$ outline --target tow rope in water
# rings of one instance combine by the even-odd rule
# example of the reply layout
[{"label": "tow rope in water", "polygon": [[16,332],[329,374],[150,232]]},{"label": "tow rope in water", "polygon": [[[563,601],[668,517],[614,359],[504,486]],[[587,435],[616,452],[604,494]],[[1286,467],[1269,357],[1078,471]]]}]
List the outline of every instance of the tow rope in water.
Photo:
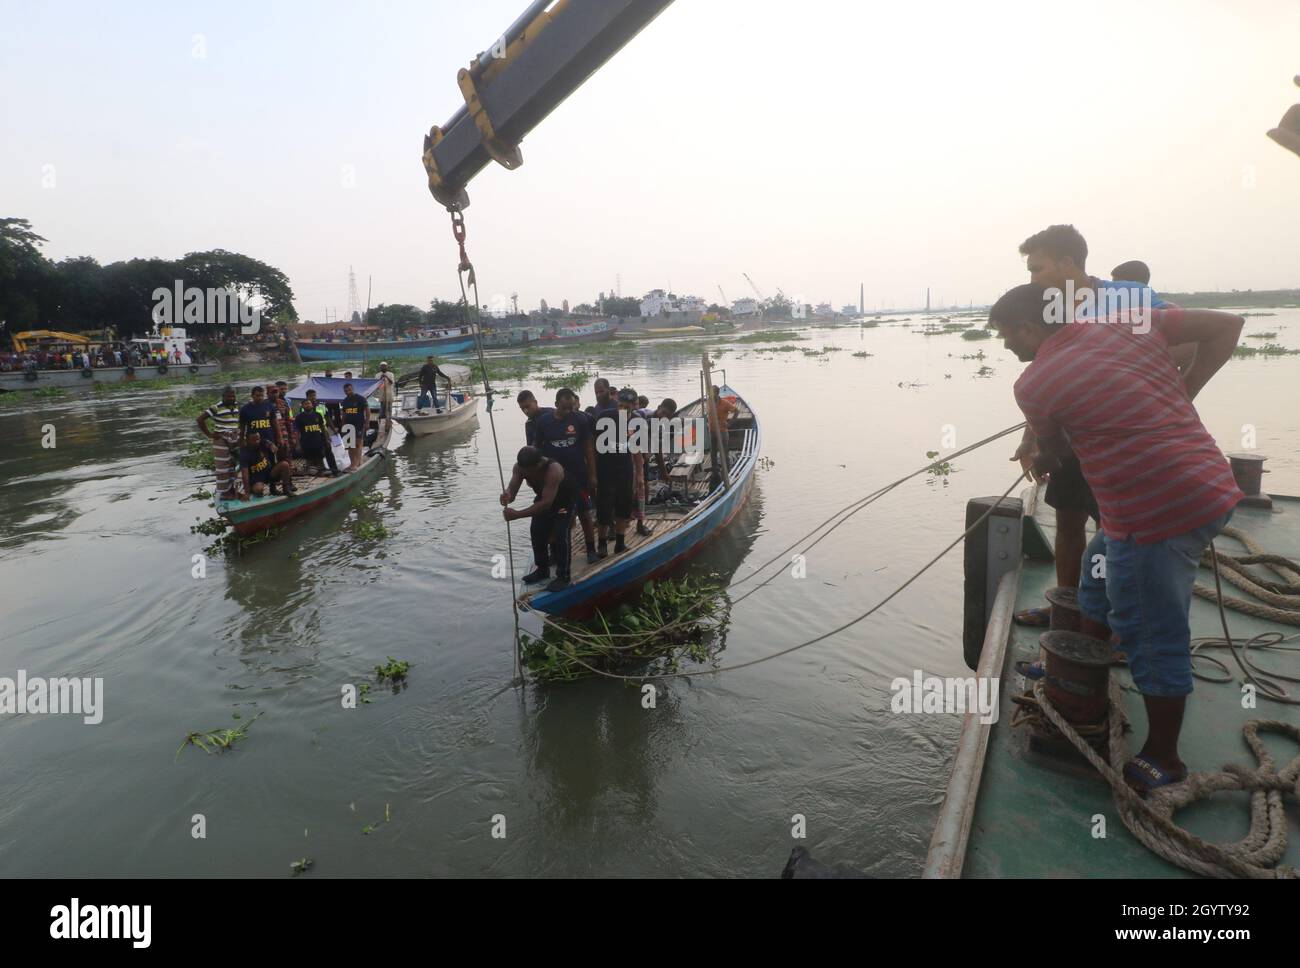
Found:
[{"label": "tow rope in water", "polygon": [[[743,669],[785,656],[818,643],[839,633],[868,618],[907,588],[981,525],[1026,476],[1023,470],[997,500],[956,538],[898,587],[869,609],[844,624],[800,643],[761,657],[727,666],[683,672],[679,671],[655,674],[625,675],[602,670],[571,654],[566,657],[597,675],[618,680],[642,682],[655,679],[688,678]],[[788,550],[829,524],[829,528],[805,548],[805,552],[813,547],[853,515],[904,482],[941,463],[936,461],[846,506],[767,562],[749,576],[731,583],[730,587],[752,578],[773,562],[782,558]],[[949,460],[1023,428],[1022,423],[990,436],[945,458]],[[681,624],[680,619],[648,633],[629,633],[640,637],[638,642],[617,649],[631,648]],[[776,572],[753,589],[735,600],[734,605],[766,586],[781,572]],[[575,638],[585,637],[580,632]]]},{"label": "tow rope in water", "polygon": [[[827,529],[799,553],[804,555],[855,514],[906,482],[941,465],[975,450],[987,444],[1024,428],[1023,422],[984,438],[916,470],[862,497],[840,509],[755,568],[750,574],[732,581],[725,588],[733,588],[756,577],[777,561],[783,562],[789,552],[824,529]],[[619,650],[635,649],[665,632],[691,624],[688,615],[709,603],[707,598],[686,608],[682,616],[675,620],[647,631],[627,632],[610,632],[590,638],[627,638],[635,640],[626,645],[613,647]],[[734,606],[768,585],[783,572],[778,569],[751,590],[739,596],[730,603]],[[580,639],[588,636],[580,630],[566,628],[565,633]],[[909,582],[920,576],[918,572]],[[1010,487],[1003,497],[1010,493]]]}]

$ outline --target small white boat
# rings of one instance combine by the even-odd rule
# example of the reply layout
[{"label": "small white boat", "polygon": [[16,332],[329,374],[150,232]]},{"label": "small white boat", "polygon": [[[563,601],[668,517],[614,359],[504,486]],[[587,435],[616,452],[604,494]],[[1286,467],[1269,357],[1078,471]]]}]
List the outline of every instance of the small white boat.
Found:
[{"label": "small white boat", "polygon": [[420,393],[412,391],[400,392],[395,418],[412,436],[423,436],[435,434],[462,427],[476,419],[478,399],[468,388],[452,389],[449,399],[447,390],[441,390],[439,398],[442,407],[427,406],[423,407],[418,406]]}]

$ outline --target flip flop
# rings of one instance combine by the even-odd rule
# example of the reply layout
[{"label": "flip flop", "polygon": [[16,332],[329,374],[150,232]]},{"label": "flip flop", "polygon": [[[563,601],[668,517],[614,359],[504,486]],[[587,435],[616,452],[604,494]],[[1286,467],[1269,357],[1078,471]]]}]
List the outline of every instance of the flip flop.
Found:
[{"label": "flip flop", "polygon": [[1034,661],[1022,660],[1015,663],[1014,668],[1017,673],[1026,679],[1035,680],[1043,678],[1045,674],[1045,667],[1042,661]]},{"label": "flip flop", "polygon": [[1140,796],[1144,797],[1157,788],[1182,782],[1188,777],[1186,769],[1179,775],[1171,775],[1141,756],[1136,756],[1124,766],[1123,773],[1124,777]]},{"label": "flip flop", "polygon": [[1046,628],[1050,626],[1050,609],[1046,607],[1039,607],[1026,609],[1016,613],[1014,617],[1015,623],[1022,626],[1040,628]]}]

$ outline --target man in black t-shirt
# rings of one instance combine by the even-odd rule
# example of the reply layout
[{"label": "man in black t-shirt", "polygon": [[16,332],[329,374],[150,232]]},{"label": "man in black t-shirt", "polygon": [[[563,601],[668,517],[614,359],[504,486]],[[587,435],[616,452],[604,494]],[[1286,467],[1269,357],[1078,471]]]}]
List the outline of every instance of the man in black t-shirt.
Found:
[{"label": "man in black t-shirt", "polygon": [[348,433],[352,434],[352,441],[349,447],[350,470],[355,471],[360,469],[370,417],[368,401],[365,397],[355,393],[351,383],[344,384],[345,397],[341,405],[342,429],[345,447],[348,443]]},{"label": "man in black t-shirt", "polygon": [[[626,552],[625,533],[628,522],[632,515],[636,473],[641,464],[641,454],[632,452],[624,433],[633,430],[630,421],[637,404],[637,394],[632,389],[623,389],[611,404],[597,410],[594,423],[597,440],[613,440],[613,445],[599,447],[596,452],[597,496],[597,515],[600,532],[597,555],[605,558],[607,542],[612,533],[615,540],[614,554]],[[620,414],[623,414],[624,428],[620,428]]]},{"label": "man in black t-shirt", "polygon": [[440,406],[437,396],[436,382],[438,377],[442,377],[450,390],[451,378],[437,367],[434,356],[428,356],[424,365],[419,372],[419,379],[421,390],[421,396],[417,403],[420,408],[430,405],[424,402],[425,394],[431,398],[432,405],[435,409]]},{"label": "man in black t-shirt", "polygon": [[551,408],[542,408],[531,391],[527,390],[521,390],[517,397],[517,404],[527,419],[525,425],[525,443],[529,446],[540,446],[540,440],[538,425],[542,414],[548,414],[553,412]]},{"label": "man in black t-shirt", "polygon": [[256,432],[262,442],[277,447],[279,443],[277,434],[276,419],[277,411],[276,406],[265,398],[264,388],[260,385],[256,385],[251,389],[250,400],[240,409],[240,438],[244,440],[250,432]]},{"label": "man in black t-shirt", "polygon": [[329,439],[329,430],[324,418],[315,408],[311,399],[306,398],[301,401],[301,409],[294,420],[298,433],[303,457],[319,472],[322,459],[327,463],[333,476],[338,477],[338,468]]},{"label": "man in black t-shirt", "polygon": [[599,558],[595,544],[595,530],[591,520],[592,494],[594,489],[596,465],[592,424],[587,415],[578,410],[576,394],[569,388],[562,388],[556,393],[555,410],[539,414],[537,427],[538,445],[544,455],[559,462],[565,468],[566,478],[575,486],[577,497],[577,516],[584,534],[588,563],[595,563]]},{"label": "man in black t-shirt", "polygon": [[[548,580],[550,562],[554,560],[558,576],[546,587],[553,592],[561,591],[570,585],[570,537],[576,490],[559,463],[545,457],[537,448],[526,446],[519,451],[510,483],[500,497],[506,521],[531,517],[531,537],[536,568],[522,579],[525,584],[536,584]],[[519,511],[509,507],[525,480],[534,489],[536,496],[532,505],[527,510]]]},{"label": "man in black t-shirt", "polygon": [[252,431],[245,436],[245,445],[240,449],[239,458],[244,487],[239,500],[248,500],[250,496],[277,495],[276,483],[283,483],[285,495],[296,493],[292,480],[292,468],[289,462],[278,458],[275,447],[267,441],[262,440],[258,432]]}]

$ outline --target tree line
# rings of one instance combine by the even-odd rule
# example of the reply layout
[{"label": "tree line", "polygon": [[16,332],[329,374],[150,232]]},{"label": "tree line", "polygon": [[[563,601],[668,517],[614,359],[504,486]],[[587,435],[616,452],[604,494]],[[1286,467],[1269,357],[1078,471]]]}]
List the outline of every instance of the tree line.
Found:
[{"label": "tree line", "polygon": [[90,256],[71,257],[57,262],[48,259],[39,249],[47,240],[36,233],[27,219],[0,217],[0,318],[7,333],[48,328],[73,332],[95,331],[112,325],[120,338],[145,334],[153,328],[154,292],[161,287],[171,292],[179,279],[187,288],[222,289],[259,308],[264,330],[278,323],[297,322],[292,290],[283,272],[255,258],[221,249],[190,253],[177,260],[139,258],[102,265]]}]

